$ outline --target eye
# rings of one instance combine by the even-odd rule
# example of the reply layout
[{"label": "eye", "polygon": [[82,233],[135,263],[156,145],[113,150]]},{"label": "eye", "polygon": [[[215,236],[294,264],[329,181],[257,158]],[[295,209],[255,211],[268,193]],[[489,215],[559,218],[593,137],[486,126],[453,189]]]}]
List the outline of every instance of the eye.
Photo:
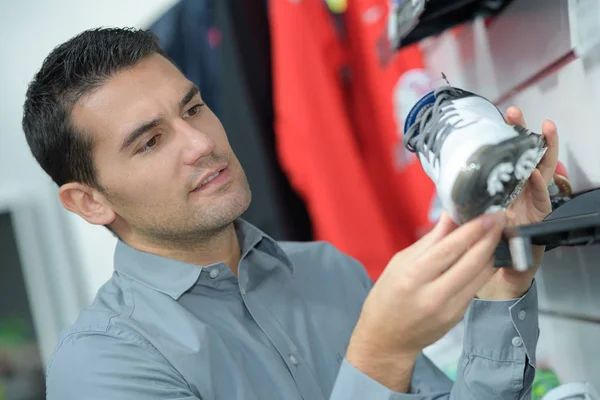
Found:
[{"label": "eye", "polygon": [[192,117],[197,115],[200,113],[201,109],[201,108],[205,105],[201,103],[194,106],[189,109],[188,110],[184,115],[184,118]]},{"label": "eye", "polygon": [[160,135],[156,135],[151,138],[139,149],[137,153],[144,153],[152,150],[157,144],[158,143],[158,139]]}]

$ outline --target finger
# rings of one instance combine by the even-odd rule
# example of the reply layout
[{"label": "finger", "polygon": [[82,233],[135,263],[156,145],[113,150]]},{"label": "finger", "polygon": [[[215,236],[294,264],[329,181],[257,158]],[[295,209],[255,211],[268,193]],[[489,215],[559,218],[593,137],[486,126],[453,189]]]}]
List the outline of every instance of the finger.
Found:
[{"label": "finger", "polygon": [[551,120],[545,120],[542,125],[542,134],[546,141],[547,150],[537,167],[540,171],[543,177],[544,182],[548,185],[550,183],[558,164],[559,142],[558,134],[556,125]]},{"label": "finger", "polygon": [[433,244],[426,253],[424,251],[414,264],[415,268],[419,270],[414,272],[420,282],[432,281],[445,271],[448,267],[453,265],[462,258],[471,246],[486,237],[486,233],[492,230],[497,226],[504,225],[504,217],[503,213],[497,213],[479,217],[463,225],[437,243]]},{"label": "finger", "polygon": [[444,211],[434,228],[411,246],[411,251],[416,256],[420,256],[424,252],[431,248],[436,243],[437,243],[450,233],[455,230],[458,226],[445,211]]},{"label": "finger", "polygon": [[506,123],[510,124],[511,125],[520,125],[524,127],[527,127],[523,114],[520,109],[514,106],[510,106],[507,110],[505,118]]},{"label": "finger", "polygon": [[493,257],[497,246],[501,238],[502,231],[505,224],[498,219],[496,224],[491,227],[480,240],[475,243],[466,253],[443,274],[431,284],[438,291],[448,298],[452,297],[458,293],[477,277],[483,269],[488,268],[488,260]]},{"label": "finger", "polygon": [[547,185],[539,169],[535,168],[529,179],[530,190],[532,198],[533,205],[540,204],[545,204],[550,202],[550,195],[548,191]]},{"label": "finger", "polygon": [[[400,257],[402,266],[403,265],[409,266],[424,252],[456,228],[456,225],[445,211],[444,211],[434,228],[417,241],[410,246],[395,254],[390,261],[390,263],[399,264],[394,262],[395,257]],[[418,275],[420,270],[417,268],[412,268],[412,270],[404,272],[405,274]],[[383,273],[389,270],[387,267]]]},{"label": "finger", "polygon": [[517,219],[517,214],[512,207],[515,203],[513,202],[510,207],[506,210],[505,214],[506,218],[507,226],[512,226]]},{"label": "finger", "polygon": [[498,271],[498,269],[493,267],[494,260],[494,256],[493,256],[485,262],[485,266],[474,279],[467,284],[449,303],[453,309],[459,309],[463,306],[463,314],[466,309],[473,298],[475,298],[477,293],[483,288]]}]

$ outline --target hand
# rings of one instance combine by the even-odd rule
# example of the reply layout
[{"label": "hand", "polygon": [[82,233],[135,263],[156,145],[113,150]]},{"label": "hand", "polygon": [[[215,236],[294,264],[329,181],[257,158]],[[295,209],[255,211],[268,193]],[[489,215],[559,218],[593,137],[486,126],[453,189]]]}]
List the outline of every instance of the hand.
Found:
[{"label": "hand", "polygon": [[409,247],[394,256],[375,284],[367,298],[349,344],[346,356],[349,363],[367,375],[393,390],[400,392],[407,391],[415,360],[422,349],[438,340],[460,321],[474,296],[494,274],[493,262],[495,249],[499,242],[505,222],[504,213],[480,216],[458,228],[445,213],[432,231]]},{"label": "hand", "polygon": [[[547,151],[521,192],[515,199],[506,212],[507,220],[507,226],[514,226],[541,222],[552,210],[549,193],[547,188],[555,172],[558,161],[558,137],[556,125],[551,121],[547,120],[542,123],[542,133],[546,140]],[[512,299],[520,297],[527,292],[540,265],[545,250],[544,246],[534,246],[533,250],[535,262],[535,268],[522,272],[509,268],[497,268],[495,274],[490,281],[477,295],[480,299],[502,300]],[[506,120],[508,124],[526,126],[522,112],[516,107],[510,107],[507,111]]]}]

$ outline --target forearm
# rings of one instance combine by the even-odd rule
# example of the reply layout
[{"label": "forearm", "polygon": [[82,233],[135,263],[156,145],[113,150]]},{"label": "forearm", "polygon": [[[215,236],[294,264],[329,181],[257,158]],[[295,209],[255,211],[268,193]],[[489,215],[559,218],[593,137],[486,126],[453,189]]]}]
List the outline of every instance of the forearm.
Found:
[{"label": "forearm", "polygon": [[351,339],[346,354],[346,361],[354,368],[380,384],[397,393],[407,393],[410,387],[410,382],[414,367],[418,354],[396,354],[388,349],[369,346],[369,342],[372,342],[372,337],[367,340],[362,340],[360,336],[355,333]]},{"label": "forearm", "polygon": [[[360,335],[361,329],[357,327],[350,341],[344,361],[338,374],[330,400],[362,400],[366,399],[375,400],[418,400],[441,399],[446,398],[452,386],[452,382],[440,371],[421,353],[412,353],[400,352],[387,348],[379,348],[371,335],[364,337]],[[417,392],[412,391],[415,375],[421,378],[426,380],[428,389],[432,389],[437,394],[433,397],[425,397]]]},{"label": "forearm", "polygon": [[385,359],[381,361],[356,358],[353,353],[349,353],[351,363],[347,358],[343,363],[338,375],[330,400],[356,400],[368,398],[374,400],[478,400],[483,398],[526,399],[531,395],[531,387],[535,373],[535,352],[539,330],[538,329],[537,291],[534,283],[530,290],[519,300],[493,302],[474,299],[466,316],[465,342],[457,373],[457,380],[454,384],[428,359],[420,353],[415,362],[400,358],[400,360]]},{"label": "forearm", "polygon": [[[421,353],[414,364],[412,376],[408,378],[408,387],[403,393],[393,390],[353,366],[345,359],[339,372],[330,400],[362,400],[366,399],[373,400],[445,400],[450,399],[457,400],[461,397],[451,396],[452,381]],[[384,380],[398,381],[394,370],[388,370]]]}]

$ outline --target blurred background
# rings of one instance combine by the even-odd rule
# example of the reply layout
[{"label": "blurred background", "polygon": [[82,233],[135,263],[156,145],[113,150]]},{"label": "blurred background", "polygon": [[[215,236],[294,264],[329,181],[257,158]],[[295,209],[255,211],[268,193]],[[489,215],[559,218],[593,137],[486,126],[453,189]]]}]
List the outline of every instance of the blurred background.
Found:
[{"label": "blurred background", "polygon": [[[102,2],[66,0],[0,0],[0,144],[0,386],[0,399],[44,399],[44,369],[62,330],[73,323],[80,309],[90,303],[99,287],[112,276],[115,239],[105,228],[89,225],[60,207],[56,187],[32,158],[21,128],[22,107],[29,82],[51,49],[87,28],[102,26],[132,26],[154,30],[167,54],[200,89],[203,97],[221,120],[251,183],[254,200],[244,217],[278,240],[327,240],[361,261],[375,280],[391,255],[414,242],[431,228],[440,212],[433,186],[414,157],[402,148],[403,121],[414,102],[438,85],[443,72],[451,84],[489,98],[503,111],[511,104],[522,108],[530,128],[539,131],[543,119],[554,119],[560,131],[560,158],[575,193],[600,187],[600,138],[597,119],[600,108],[600,0],[428,1],[418,22],[394,49],[387,42],[392,3],[385,0],[106,0]],[[548,253],[538,277],[541,315],[536,397],[560,383],[587,381],[600,388],[600,246],[556,249]],[[452,378],[462,337],[460,325],[426,352]]]}]

